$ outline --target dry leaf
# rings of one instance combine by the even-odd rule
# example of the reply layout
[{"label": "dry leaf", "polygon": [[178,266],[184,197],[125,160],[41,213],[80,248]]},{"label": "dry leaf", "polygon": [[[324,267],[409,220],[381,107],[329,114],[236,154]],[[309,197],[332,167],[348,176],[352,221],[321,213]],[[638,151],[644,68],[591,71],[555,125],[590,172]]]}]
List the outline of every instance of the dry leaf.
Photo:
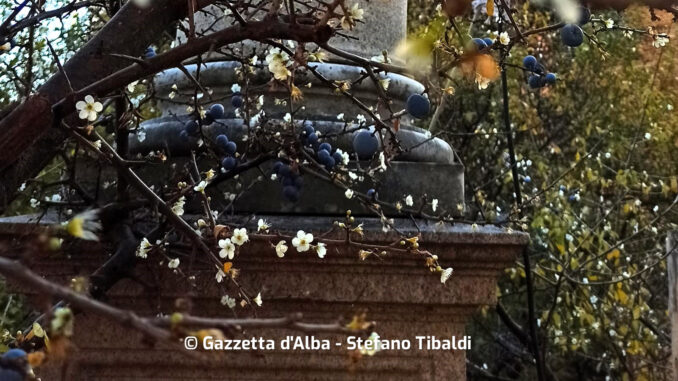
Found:
[{"label": "dry leaf", "polygon": [[217,240],[222,239],[228,238],[229,237],[230,229],[228,226],[222,225],[216,225],[214,229],[214,236]]},{"label": "dry leaf", "polygon": [[500,73],[499,66],[491,55],[483,54],[478,54],[474,56],[475,71],[483,77],[492,80],[498,79]]},{"label": "dry leaf", "polygon": [[32,368],[34,368],[38,367],[44,363],[46,357],[45,353],[41,351],[36,351],[38,352],[33,352],[28,354],[27,357],[29,363]]},{"label": "dry leaf", "polygon": [[233,263],[231,262],[225,262],[223,265],[223,269],[224,273],[228,274],[232,267],[233,267]]}]

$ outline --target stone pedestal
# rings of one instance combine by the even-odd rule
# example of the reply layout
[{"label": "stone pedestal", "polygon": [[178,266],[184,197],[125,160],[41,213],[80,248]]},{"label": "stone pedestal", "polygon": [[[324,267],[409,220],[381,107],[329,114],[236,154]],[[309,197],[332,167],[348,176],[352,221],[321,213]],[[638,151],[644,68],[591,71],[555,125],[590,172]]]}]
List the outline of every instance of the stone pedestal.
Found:
[{"label": "stone pedestal", "polygon": [[[324,260],[311,253],[297,253],[291,248],[283,259],[278,258],[268,242],[249,242],[245,253],[234,260],[241,271],[240,284],[248,290],[262,290],[263,304],[257,311],[260,317],[278,317],[301,311],[308,322],[349,321],[353,315],[365,311],[368,319],[377,322],[376,330],[384,339],[409,339],[413,347],[407,351],[385,351],[353,361],[342,336],[313,335],[345,344],[341,347],[334,346],[328,351],[243,351],[208,353],[199,358],[189,356],[177,347],[147,346],[139,333],[86,313],[76,315],[75,343],[78,348],[66,368],[51,363],[37,372],[46,380],[57,380],[63,370],[67,380],[352,380],[465,380],[465,351],[419,350],[415,336],[433,335],[439,338],[464,337],[464,325],[478,307],[496,302],[496,280],[502,269],[510,265],[527,241],[527,234],[509,233],[497,227],[445,226],[417,220],[421,233],[420,246],[438,255],[443,265],[454,267],[454,273],[445,285],[425,268],[422,258],[411,255],[390,255],[382,260],[373,257],[361,262],[355,249],[330,246]],[[108,301],[118,307],[132,309],[143,317],[172,312],[175,298],[185,296],[188,288],[181,277],[155,263],[141,262],[142,276],[163,291],[157,295],[132,280],[121,281],[108,294]],[[76,274],[89,274],[100,264],[107,250],[96,245],[81,247],[66,261],[61,254],[37,259],[33,266],[49,278],[65,282]],[[193,313],[200,316],[233,317],[232,312],[219,303],[220,294],[215,285],[213,267],[198,267],[198,292],[193,294]],[[312,217],[268,216],[267,220],[284,231],[286,226],[312,231],[331,225],[334,219],[329,217]],[[365,220],[366,243],[390,244],[398,239],[394,233],[381,233],[379,220]],[[263,337],[279,340],[288,335],[305,336],[301,333],[278,329],[274,330],[251,330],[235,338]],[[0,221],[0,232],[24,231],[30,222],[23,218],[7,218]],[[408,220],[397,220],[398,230],[415,235],[418,229]]]},{"label": "stone pedestal", "polygon": [[[376,331],[385,339],[411,340],[411,350],[385,351],[355,361],[341,336],[315,335],[345,344],[326,351],[244,351],[213,353],[190,356],[179,347],[146,345],[139,333],[86,313],[77,314],[74,340],[78,349],[66,365],[50,363],[37,371],[46,380],[465,380],[465,351],[419,349],[416,336],[462,339],[466,322],[478,307],[495,303],[496,281],[503,268],[508,267],[527,243],[527,235],[497,228],[406,219],[396,210],[383,209],[386,215],[394,218],[398,231],[410,237],[420,234],[420,247],[438,255],[441,265],[454,267],[454,273],[445,285],[429,271],[422,256],[404,254],[360,260],[357,248],[329,246],[324,260],[317,257],[313,251],[298,253],[291,247],[283,260],[277,257],[270,242],[250,242],[233,264],[242,271],[238,282],[252,293],[262,291],[263,305],[256,309],[259,317],[279,317],[300,311],[309,322],[350,321],[355,314],[364,313],[377,324]],[[446,215],[462,213],[464,204],[463,168],[446,142],[432,137],[404,118],[396,135],[405,151],[394,159],[375,185],[354,183],[356,193],[371,185],[378,189],[379,199],[393,203],[408,195],[438,200]],[[248,190],[231,209],[223,194],[238,186],[233,180],[207,190],[217,210],[233,211],[238,226],[246,216],[268,219],[274,230],[294,235],[300,229],[318,236],[330,229],[334,221],[343,219],[348,208],[356,215],[373,215],[343,195],[342,190],[305,175],[303,196],[299,203],[284,202],[280,196],[280,184],[265,180]],[[196,141],[181,141],[178,134],[187,118],[185,102],[194,92],[193,83],[179,70],[168,70],[154,78],[162,117],[142,123],[143,134],[129,136],[131,154],[165,149],[171,156],[166,164],[139,170],[140,176],[156,189],[175,183],[170,166],[182,167]],[[190,290],[184,279],[151,259],[137,265],[142,278],[154,286],[151,290],[131,280],[120,281],[107,294],[108,301],[118,307],[130,309],[143,316],[174,313],[173,302]],[[304,90],[304,109],[294,116],[296,120],[309,120],[323,136],[337,136],[329,142],[349,153],[352,149],[350,133],[338,134],[348,127],[336,115],[343,112],[348,122],[361,113],[349,99],[333,92],[307,72],[295,72],[296,85]],[[329,44],[366,57],[377,55],[405,36],[406,0],[377,0],[363,3],[366,21],[353,32],[360,38],[359,42],[335,38]],[[108,257],[112,249],[99,246],[66,246],[63,253],[34,259],[33,270],[64,283],[76,275],[91,275]],[[233,312],[219,303],[222,295],[216,287],[214,266],[197,260],[190,274],[196,273],[197,292],[191,292],[193,316],[233,317]],[[200,100],[203,107],[229,98],[239,62],[211,62],[200,69],[199,82],[214,91]],[[238,143],[256,124],[244,120],[229,105],[225,118],[202,130],[209,140],[222,132]],[[387,93],[394,111],[402,109],[409,94],[424,92],[424,85],[402,75],[381,72],[377,75],[391,79]],[[313,63],[316,70],[329,80],[358,80],[363,69],[332,58],[327,63]],[[360,217],[366,235],[362,242],[389,245],[401,239],[395,232],[382,233],[382,225],[378,219]],[[36,222],[25,216],[0,219],[0,241],[34,228]],[[377,105],[377,90],[371,81],[365,80],[352,86],[351,92],[366,105]],[[288,109],[275,104],[276,87],[258,86],[259,92],[268,94],[263,109],[271,119],[281,118]],[[238,338],[263,337],[278,340],[288,335],[303,336],[300,332],[277,330],[256,330],[234,335]],[[93,167],[79,166],[78,182],[85,188],[95,187]],[[251,81],[252,86],[266,84],[271,78],[264,65]],[[224,26],[208,17],[195,21],[198,29],[208,24],[217,29]],[[243,42],[241,49],[256,49],[260,59],[264,57],[261,46]],[[197,200],[187,200],[186,212],[199,211]],[[240,176],[237,182],[245,184],[260,172]],[[215,168],[215,163],[200,162],[200,172]],[[116,178],[113,171],[102,174],[102,178]],[[260,167],[269,176],[270,162]],[[195,64],[185,66],[197,76]],[[240,306],[238,316],[247,316]],[[47,219],[41,224],[61,222]]]}]

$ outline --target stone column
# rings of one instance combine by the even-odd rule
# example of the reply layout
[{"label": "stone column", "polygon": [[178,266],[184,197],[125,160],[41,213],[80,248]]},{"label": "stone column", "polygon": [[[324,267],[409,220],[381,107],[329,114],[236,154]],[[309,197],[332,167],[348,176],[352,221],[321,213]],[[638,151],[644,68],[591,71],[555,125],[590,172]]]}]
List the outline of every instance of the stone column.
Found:
[{"label": "stone column", "polygon": [[[392,51],[402,39],[406,37],[407,17],[407,0],[387,0],[367,1],[356,0],[347,3],[350,9],[356,3],[364,11],[363,18],[352,31],[342,31],[342,34],[350,35],[350,38],[338,37],[332,39],[329,44],[353,54],[368,58],[379,55],[384,50]],[[224,16],[224,12],[215,7],[208,7],[206,12],[200,12],[195,15],[196,33],[206,33],[210,31],[223,29],[231,25],[234,21],[233,17]],[[310,0],[310,4],[324,10],[324,5],[314,0]],[[245,42],[244,45],[250,48],[262,46],[253,42]],[[178,33],[177,44],[185,41],[184,33]],[[261,19],[268,10],[264,9],[254,18]],[[301,7],[297,9],[297,13],[306,13],[310,9]],[[281,12],[285,15],[285,9],[281,7]]]}]

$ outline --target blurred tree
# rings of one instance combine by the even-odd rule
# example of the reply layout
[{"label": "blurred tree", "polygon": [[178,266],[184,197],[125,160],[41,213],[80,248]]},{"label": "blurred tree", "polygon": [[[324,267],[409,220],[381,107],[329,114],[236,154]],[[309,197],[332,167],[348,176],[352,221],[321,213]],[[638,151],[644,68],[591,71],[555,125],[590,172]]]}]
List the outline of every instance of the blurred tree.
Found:
[{"label": "blurred tree", "polygon": [[[592,23],[584,27],[588,42],[575,50],[564,45],[557,30],[531,36],[514,47],[506,61],[510,107],[520,187],[523,198],[523,225],[532,235],[531,255],[541,352],[552,375],[561,380],[594,379],[669,379],[664,360],[670,352],[666,309],[665,236],[677,223],[678,115],[673,109],[678,95],[678,79],[675,75],[676,47],[673,41],[665,46],[651,34],[658,32],[671,33],[672,15],[655,11],[658,19],[653,21],[646,7],[634,7],[622,12],[594,12]],[[485,91],[457,71],[447,71],[430,79],[443,99],[432,125],[434,134],[452,142],[466,166],[468,203],[476,217],[497,222],[518,215],[514,202],[515,191],[503,121],[501,81],[493,82]],[[473,326],[474,350],[469,355],[469,376],[480,379],[494,375],[511,379],[535,379],[530,350],[508,327],[514,322],[527,332],[526,287],[525,268],[519,263],[508,271],[497,291],[502,305],[514,319],[485,309]],[[526,31],[558,23],[551,13],[527,3],[515,3],[517,23]],[[556,85],[533,90],[527,83],[529,75],[521,69],[524,55],[533,54],[548,71],[558,74]],[[435,16],[434,5],[413,0],[410,12],[413,33],[427,33],[445,16]],[[473,23],[458,23],[464,37],[496,36],[498,24],[477,13]],[[455,45],[461,45],[458,34],[448,33]]]}]

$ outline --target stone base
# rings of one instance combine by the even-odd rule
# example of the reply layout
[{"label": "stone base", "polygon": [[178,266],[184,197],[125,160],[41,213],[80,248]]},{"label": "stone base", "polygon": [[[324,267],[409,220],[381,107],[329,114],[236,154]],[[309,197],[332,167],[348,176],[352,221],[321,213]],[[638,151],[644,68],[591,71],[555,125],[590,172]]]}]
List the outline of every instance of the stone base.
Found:
[{"label": "stone base", "polygon": [[[419,350],[415,336],[433,335],[439,338],[463,337],[465,322],[478,307],[496,302],[496,279],[503,268],[509,266],[527,242],[527,235],[520,233],[508,233],[496,227],[472,228],[466,225],[442,226],[418,220],[421,247],[437,254],[442,265],[455,267],[454,273],[445,285],[424,266],[424,258],[410,254],[360,260],[356,249],[330,246],[324,260],[310,252],[298,253],[291,247],[284,259],[278,258],[269,242],[250,242],[233,263],[242,271],[238,282],[251,293],[262,292],[263,305],[256,309],[258,317],[279,317],[302,311],[307,322],[349,321],[357,313],[366,312],[368,320],[377,321],[376,331],[385,339],[409,339],[413,347],[407,351],[381,351],[372,357],[364,356],[357,361],[346,348],[345,338],[331,335],[314,335],[318,338],[329,338],[333,344],[330,351],[265,351],[203,353],[183,351],[182,346],[159,345],[152,348],[137,332],[88,313],[76,314],[74,343],[78,347],[67,365],[49,364],[36,372],[46,380],[340,380],[465,380],[465,351],[435,351]],[[152,257],[140,263],[141,276],[162,292],[158,295],[133,280],[121,281],[108,292],[108,303],[133,310],[143,317],[172,312],[175,298],[190,296],[193,303],[192,315],[232,318],[232,311],[218,302],[223,292],[216,286],[214,265],[193,264],[197,288],[191,289],[183,277],[158,264],[158,258]],[[91,273],[107,256],[100,246],[74,252],[70,261],[61,255],[37,259],[32,268],[53,279],[65,281],[74,275]],[[318,231],[331,225],[332,219],[320,217],[281,217],[266,217],[274,228],[294,230]],[[395,233],[381,233],[379,220],[366,220],[364,242],[389,244],[397,240]],[[234,334],[236,338],[260,337],[278,339],[288,335],[304,337],[303,333],[277,329],[273,330],[255,330]],[[413,235],[418,234],[411,220],[396,221],[400,231]],[[247,316],[252,309],[235,308],[241,317]],[[0,220],[0,230],[12,228]],[[335,341],[345,343],[342,347],[334,346]],[[183,259],[180,269],[189,264]]]}]

